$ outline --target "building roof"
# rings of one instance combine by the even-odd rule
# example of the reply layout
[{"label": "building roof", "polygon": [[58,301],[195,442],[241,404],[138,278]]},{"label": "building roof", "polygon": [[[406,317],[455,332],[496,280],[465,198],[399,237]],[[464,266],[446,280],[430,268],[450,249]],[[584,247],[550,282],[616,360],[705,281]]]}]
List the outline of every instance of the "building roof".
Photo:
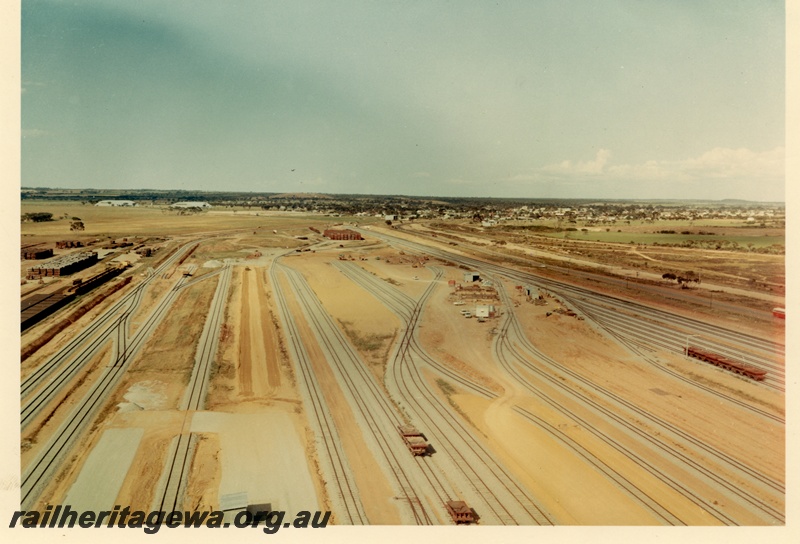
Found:
[{"label": "building roof", "polygon": [[182,202],[178,202],[171,205],[171,207],[188,208],[194,207],[201,208],[211,207],[210,203],[203,201],[186,201]]},{"label": "building roof", "polygon": [[96,203],[97,206],[135,206],[137,202],[130,200],[102,200]]},{"label": "building roof", "polygon": [[239,492],[237,493],[225,494],[220,497],[220,507],[222,511],[245,509],[248,505],[248,492]]}]

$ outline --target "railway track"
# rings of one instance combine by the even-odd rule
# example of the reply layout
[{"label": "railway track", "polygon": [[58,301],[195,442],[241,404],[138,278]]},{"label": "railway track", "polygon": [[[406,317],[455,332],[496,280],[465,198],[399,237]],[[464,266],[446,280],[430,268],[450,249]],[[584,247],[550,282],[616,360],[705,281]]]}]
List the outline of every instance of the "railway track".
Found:
[{"label": "railway track", "polygon": [[[773,357],[781,357],[785,352],[783,345],[775,342],[743,333],[731,331],[727,329],[682,316],[675,315],[634,302],[608,295],[601,295],[586,289],[468,257],[383,234],[369,231],[369,234],[382,239],[391,245],[401,247],[405,250],[427,255],[468,267],[481,269],[500,277],[504,277],[518,283],[536,286],[571,300],[579,296],[600,303],[610,305],[621,313],[625,311],[644,315],[652,325],[647,331],[648,337],[657,339],[669,332],[684,341],[690,333],[683,329],[669,329],[674,326],[690,327],[692,331],[699,331],[711,338],[725,338],[728,344],[721,346],[719,342],[711,342],[710,349],[717,349],[735,358],[742,357],[743,349],[760,350],[762,354],[760,359],[746,359],[756,368],[769,369],[774,363]],[[745,406],[750,410],[771,419],[782,422],[782,418],[769,413],[753,405],[683,376],[682,381],[737,406]],[[621,333],[611,324],[602,327],[619,340]],[[632,350],[635,354],[641,355],[650,349],[652,343]],[[658,364],[659,368],[677,377],[677,373]],[[740,343],[742,350],[730,346]],[[622,342],[627,348],[633,345],[629,342]],[[783,362],[778,362],[779,368],[783,368]],[[653,358],[649,356],[648,361],[653,363]]]},{"label": "railway track", "polygon": [[127,345],[127,351],[117,355],[117,360],[105,368],[75,408],[66,416],[65,420],[51,436],[33,460],[23,471],[21,486],[21,503],[23,508],[30,508],[36,501],[38,494],[55,474],[61,462],[72,446],[107,400],[133,360],[135,355],[165,316],[168,310],[176,298],[184,277],[177,280],[176,285],[165,294]]},{"label": "railway track", "polygon": [[[775,357],[785,360],[785,348],[784,344],[740,331],[734,331],[693,318],[658,309],[623,297],[596,293],[590,289],[559,281],[539,275],[497,265],[490,261],[464,256],[385,234],[368,231],[370,235],[384,240],[393,245],[403,245],[418,252],[434,255],[476,268],[489,269],[495,274],[517,279],[522,282],[530,282],[553,289],[561,293],[570,292],[575,295],[583,295],[601,301],[612,301],[616,304],[631,307],[637,315],[648,316],[658,323],[665,319],[688,330],[697,331],[711,338],[722,338],[746,348],[760,350],[768,357]],[[534,261],[497,253],[478,246],[469,246],[470,250],[481,253],[491,258],[516,261],[521,265],[530,267]],[[621,283],[624,279],[587,273],[590,278]],[[548,264],[549,269],[569,273],[573,271]]]},{"label": "railway track", "polygon": [[486,261],[453,253],[445,250],[394,237],[386,234],[361,230],[361,232],[382,239],[391,245],[400,246],[406,249],[482,270],[523,283],[531,283],[555,292],[582,296],[628,308],[635,313],[658,323],[679,325],[688,330],[696,331],[711,338],[720,338],[737,345],[763,352],[765,356],[785,358],[785,346],[777,342],[748,334],[740,331],[734,331],[695,319],[675,314],[639,303],[611,295],[599,294],[589,289],[509,268]]},{"label": "railway track", "polygon": [[684,334],[674,331],[666,331],[653,333],[654,325],[644,323],[643,318],[576,298],[562,296],[572,307],[591,319],[610,334],[622,340],[628,345],[634,344],[643,350],[655,346],[673,353],[683,354],[687,343],[694,345],[700,345],[720,354],[725,355],[747,364],[768,371],[767,376],[763,383],[768,387],[785,393],[785,372],[783,364],[740,350],[734,350],[721,342],[702,337],[697,334],[690,334],[686,330]]},{"label": "railway track", "polygon": [[[23,430],[33,421],[41,410],[50,405],[66,386],[73,381],[82,368],[98,353],[106,343],[116,338],[117,346],[113,365],[118,366],[132,355],[132,350],[128,345],[128,333],[130,316],[138,309],[146,289],[153,277],[149,277],[128,292],[71,341],[47,360],[21,382],[21,402],[20,423]],[[186,251],[190,244],[186,244],[162,263],[158,270],[166,269]]]},{"label": "railway track", "polygon": [[302,340],[277,277],[276,267],[273,263],[269,271],[279,315],[284,329],[290,354],[294,360],[306,408],[318,445],[317,450],[325,454],[320,456],[325,481],[329,482],[328,489],[336,494],[331,499],[340,507],[336,509],[337,517],[344,523],[354,525],[363,525],[368,523],[353,476],[336,428]]},{"label": "railway track", "polygon": [[364,423],[360,426],[370,432],[364,434],[370,437],[400,492],[399,497],[402,502],[407,504],[415,523],[419,525],[431,525],[434,521],[417,490],[418,484],[410,475],[410,468],[413,464],[404,447],[401,451],[397,446],[403,443],[395,430],[403,421],[386,398],[385,394],[323,307],[301,275],[289,267],[281,267],[284,273],[326,357],[328,363],[334,371],[355,413]]},{"label": "railway track", "polygon": [[[61,356],[54,357],[46,373],[37,374],[22,382],[21,387],[22,392],[20,418],[20,424],[23,431],[32,423],[40,412],[54,401],[65,387],[73,381],[86,364],[94,358],[108,342],[116,338],[118,345],[126,343],[126,336],[121,329],[122,325],[141,299],[142,290],[137,290],[128,301],[132,304],[118,315],[108,315],[106,319],[102,320],[98,328],[106,327],[86,344],[82,346],[78,344],[78,353],[69,352]],[[111,357],[117,362],[119,355],[115,354]],[[52,373],[58,368],[58,373]]]},{"label": "railway track", "polygon": [[[351,263],[343,263],[337,261],[332,264],[349,279],[379,299],[386,297],[390,298],[407,311],[402,314],[395,314],[407,325],[408,321],[413,313],[416,302],[409,296],[395,289],[390,288],[360,267]],[[453,499],[457,494],[440,467],[428,456],[414,456],[420,472],[435,495],[439,505],[444,505],[448,501]],[[437,363],[433,367],[442,374],[459,383],[463,386],[486,398],[496,398],[495,394],[486,388],[462,377]]]},{"label": "railway track", "polygon": [[[395,314],[407,323],[413,314],[417,303],[411,297],[400,291],[392,288],[360,267],[352,263],[335,261],[332,265],[338,269],[350,280],[370,292],[387,305],[392,304],[396,310]],[[497,394],[490,389],[453,371],[425,353],[421,355],[429,366],[443,376],[457,383],[463,387],[487,399],[497,399]]]},{"label": "railway track", "polygon": [[[433,368],[441,367],[421,347],[416,336],[416,329],[423,306],[442,275],[441,270],[436,270],[434,279],[420,299],[416,301],[385,284],[363,276],[364,282],[358,284],[370,292],[406,323],[405,331],[390,361],[389,370],[393,378],[392,383],[396,388],[396,394],[415,421],[423,421],[440,452],[449,458],[446,474],[461,473],[462,477],[474,490],[476,502],[484,505],[484,515],[491,513],[497,523],[508,525],[531,524],[548,525],[553,523],[550,517],[494,458],[474,436],[472,432],[460,422],[460,418],[441,402],[419,373],[419,366],[427,366],[431,360],[436,364]],[[472,383],[461,378],[456,381],[471,388]],[[420,463],[444,463],[433,459],[423,459]],[[453,496],[450,492],[443,490],[441,495]]]},{"label": "railway track", "polygon": [[[620,441],[610,437],[607,431],[601,431],[588,420],[565,408],[562,403],[545,394],[518,371],[506,355],[522,360],[523,356],[516,352],[509,342],[506,332],[502,330],[495,345],[497,359],[508,374],[524,387],[532,394],[555,412],[574,422],[604,443],[635,463],[648,473],[652,475],[702,507],[701,499],[691,490],[651,463],[646,457],[634,453]],[[623,482],[622,488],[641,505],[657,518],[671,525],[680,525],[684,523],[651,497],[615,471],[605,474],[613,480]],[[520,407],[514,407],[517,411],[541,428],[548,432],[548,427],[540,423],[540,419],[531,417],[528,411],[520,412]],[[723,523],[732,522],[729,517],[721,513],[716,513],[715,517]],[[568,448],[579,455],[583,452],[573,444],[568,442]]]},{"label": "railway track", "polygon": [[196,411],[203,409],[207,391],[211,368],[216,355],[232,271],[231,265],[226,263],[220,272],[220,278],[207,315],[195,355],[195,360],[189,384],[178,408],[184,414],[181,431],[177,438],[177,442],[168,456],[160,487],[161,491],[154,504],[155,510],[169,512],[183,509],[182,498],[188,479],[196,438],[191,432],[192,415]]},{"label": "railway track", "polygon": [[550,517],[519,485],[511,474],[499,464],[455,414],[443,403],[429,387],[419,372],[418,364],[414,361],[416,348],[409,341],[414,332],[409,332],[408,337],[404,338],[396,355],[392,371],[400,396],[418,421],[423,421],[440,451],[451,459],[453,466],[461,473],[473,489],[479,504],[484,505],[483,515],[492,514],[497,522],[504,525],[516,525],[529,524],[548,525],[553,523]]},{"label": "railway track", "polygon": [[[589,311],[602,312],[603,318],[609,318],[609,312],[615,312],[616,319],[626,319],[628,329],[634,324],[645,333],[642,339],[650,338],[649,346],[661,341],[666,350],[681,354],[687,338],[691,336],[703,336],[710,349],[722,352],[779,376],[766,383],[775,388],[779,388],[783,386],[783,363],[775,359],[776,357],[782,360],[785,356],[785,348],[775,342],[737,332],[689,318],[645,306],[641,304],[611,296],[598,294],[586,289],[546,279],[509,271],[501,267],[491,266],[498,269],[499,275],[537,286],[557,294],[560,298],[567,298],[573,301],[580,300],[580,304]],[[619,322],[607,322],[608,328],[616,331]],[[773,380],[778,383],[778,387],[773,386]]]},{"label": "railway track", "polygon": [[652,497],[633,481],[620,473],[601,460],[568,435],[535,414],[516,405],[513,410],[521,415],[584,460],[588,464],[627,493],[632,498],[653,514],[656,518],[661,520],[666,524],[675,526],[685,524],[657,500]]},{"label": "railway track", "polygon": [[[422,253],[431,254],[447,260],[468,266],[479,267],[484,271],[488,270],[496,272],[503,276],[519,282],[531,280],[531,275],[520,273],[487,263],[454,255],[447,252],[427,251],[428,248],[421,248],[414,244],[410,245],[400,240],[400,244],[406,249],[418,250]],[[763,488],[769,494],[774,493],[773,498],[780,502],[784,494],[783,484],[754,471],[735,459],[730,458],[721,462],[743,479]],[[752,509],[759,512],[772,522],[783,523],[785,518],[783,511],[763,502],[757,497],[746,491],[741,492],[718,478],[715,479],[713,474],[706,474],[705,477],[710,478],[714,485],[719,485],[731,492]],[[772,350],[779,352],[774,343],[745,335],[745,346],[764,350],[768,354]],[[693,325],[695,321],[680,318],[681,323]],[[551,291],[558,282],[552,282],[544,287]],[[595,295],[595,298],[606,300],[614,297],[606,297]],[[736,338],[736,333],[730,333],[724,336]],[[704,330],[715,330],[718,328],[705,326]],[[656,311],[655,314],[668,315],[664,312]],[[570,287],[559,283],[557,287]],[[588,290],[576,289],[582,293]],[[533,346],[527,345],[526,351]],[[721,452],[711,453],[717,456]],[[725,514],[721,513],[723,522]],[[697,471],[703,467],[695,467]]]},{"label": "railway track", "polygon": [[[770,522],[785,523],[784,512],[767,503],[742,486],[731,483],[728,478],[707,467],[684,452],[688,447],[707,456],[749,488],[760,488],[774,502],[780,503],[785,492],[783,484],[774,480],[685,432],[676,426],[652,414],[585,378],[536,349],[526,338],[512,312],[507,312],[505,321],[496,341],[496,353],[503,366],[518,382],[557,411],[580,423],[585,428],[608,443],[607,434],[597,430],[584,418],[565,408],[531,384],[508,360],[507,353],[522,367],[566,396],[574,399],[592,413],[601,414],[605,420],[632,436],[637,436],[640,441],[687,471],[739,500],[748,510],[761,512]],[[723,512],[710,501],[703,499],[678,481],[655,467],[647,459],[626,449],[624,454],[687,496],[726,524],[736,524],[735,520]],[[649,434],[637,425],[631,424],[631,420],[642,421],[658,430],[658,438]],[[603,404],[582,393],[577,384],[598,395]],[[531,361],[541,361],[555,376]],[[505,291],[500,291],[506,307],[510,307]],[[562,382],[557,375],[567,376],[572,382]],[[679,448],[669,444],[664,437],[669,437],[671,442],[683,446]],[[516,346],[520,346],[529,356],[520,353]]]}]

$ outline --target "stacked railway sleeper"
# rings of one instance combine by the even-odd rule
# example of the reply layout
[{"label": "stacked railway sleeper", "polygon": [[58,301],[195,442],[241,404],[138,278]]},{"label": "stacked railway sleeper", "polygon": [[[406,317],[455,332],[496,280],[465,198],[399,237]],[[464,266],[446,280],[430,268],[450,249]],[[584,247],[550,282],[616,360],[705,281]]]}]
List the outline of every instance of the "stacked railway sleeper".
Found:
[{"label": "stacked railway sleeper", "polygon": [[[180,278],[170,290],[165,294],[146,318],[132,338],[127,338],[122,349],[118,347],[111,363],[102,370],[83,397],[65,417],[64,421],[39,449],[38,453],[23,470],[21,486],[21,503],[23,508],[30,508],[35,505],[40,494],[54,478],[71,449],[83,435],[113,392],[144,343],[164,318],[176,297],[185,278]],[[22,384],[23,398],[21,415],[23,430],[33,421],[38,412],[50,407],[60,393],[76,376],[99,349],[123,328],[123,333],[127,334],[128,319],[142,296],[140,291],[115,305],[96,320],[100,327],[88,327],[93,333],[81,334],[32,373]],[[183,246],[158,268],[166,268],[185,251],[188,246]]]}]

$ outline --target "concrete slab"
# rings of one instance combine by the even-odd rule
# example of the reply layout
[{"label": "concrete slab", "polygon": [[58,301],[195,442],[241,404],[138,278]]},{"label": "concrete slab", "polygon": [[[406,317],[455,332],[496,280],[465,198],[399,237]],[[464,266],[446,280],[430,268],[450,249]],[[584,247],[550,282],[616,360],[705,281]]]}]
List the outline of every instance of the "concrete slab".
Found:
[{"label": "concrete slab", "polygon": [[100,439],[89,455],[78,477],[69,490],[64,501],[64,505],[70,505],[73,510],[80,511],[93,510],[91,511],[113,510],[118,494],[136,453],[144,432],[142,428],[120,429],[105,430]]},{"label": "concrete slab", "polygon": [[293,514],[302,510],[313,511],[319,508],[307,461],[307,456],[289,416],[281,412],[269,413],[237,414],[213,412],[197,412],[193,418],[191,431],[195,433],[218,433],[221,448],[220,459],[222,473],[219,496],[246,492],[250,504],[270,504],[273,509],[286,511]]}]

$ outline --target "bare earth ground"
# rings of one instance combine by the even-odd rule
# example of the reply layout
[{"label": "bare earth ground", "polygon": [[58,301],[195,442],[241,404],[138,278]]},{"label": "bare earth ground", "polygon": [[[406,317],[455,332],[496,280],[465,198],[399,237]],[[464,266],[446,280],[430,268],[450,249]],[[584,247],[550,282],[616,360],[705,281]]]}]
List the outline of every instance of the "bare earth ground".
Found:
[{"label": "bare earth ground", "polygon": [[[70,455],[59,474],[39,500],[40,504],[85,500],[93,475],[120,463],[131,465],[125,478],[110,477],[96,500],[150,509],[170,442],[189,422],[199,438],[185,499],[185,508],[218,508],[221,495],[246,490],[252,502],[289,510],[327,509],[329,504],[296,378],[277,319],[267,267],[277,254],[320,240],[307,227],[316,223],[294,216],[281,228],[281,217],[226,212],[212,216],[173,217],[168,231],[180,234],[207,227],[210,218],[231,220],[240,231],[205,241],[170,279],[155,279],[134,319],[133,332],[187,265],[196,265],[195,279],[213,270],[225,258],[236,260],[216,365],[213,370],[205,412],[185,413],[175,410],[189,377],[196,343],[218,279],[210,278],[184,290],[170,313],[129,370],[98,419]],[[449,391],[435,372],[423,371],[433,391],[465,418],[491,449],[561,524],[633,525],[661,523],[617,485],[562,442],[513,411],[515,405],[529,410],[668,506],[686,523],[704,525],[718,522],[680,494],[520,386],[496,360],[491,346],[501,319],[465,319],[459,311],[475,305],[453,306],[458,297],[446,280],[461,281],[464,270],[433,260],[427,263],[370,239],[364,242],[325,243],[281,261],[302,274],[378,380],[383,380],[386,360],[403,326],[392,312],[330,264],[342,257],[417,299],[435,275],[426,265],[436,265],[446,272],[422,313],[420,337],[424,346],[438,361],[500,395],[491,402],[451,385]],[[504,282],[514,307],[499,310],[516,314],[528,338],[537,348],[589,381],[572,388],[606,406],[611,406],[595,388],[603,388],[709,444],[756,467],[777,481],[785,480],[784,428],[702,392],[640,360],[586,322],[558,314],[544,316],[558,304],[550,299],[547,306],[533,306]],[[402,520],[389,482],[377,463],[336,380],[295,300],[287,297],[334,418],[371,524],[397,524]],[[784,414],[784,396],[710,367],[657,351],[656,361],[777,415]],[[40,438],[52,432],[88,388],[110,357],[110,346],[94,359],[54,408],[41,414],[23,437],[22,466],[36,454]],[[584,412],[577,401],[527,370],[521,372],[530,383],[639,455],[650,455],[639,439],[614,429],[595,415]],[[115,210],[86,210],[87,226],[112,233],[147,233],[144,224],[124,231]],[[22,366],[24,376],[67,341],[75,326],[61,334]],[[60,225],[33,225],[29,231],[43,237],[67,238]],[[686,475],[687,480],[725,506],[725,496]],[[636,258],[653,260],[682,251],[671,249],[661,256],[637,248]],[[129,217],[156,221],[156,212],[130,212]],[[80,321],[85,324],[111,303],[109,299]],[[545,374],[566,381],[560,372],[536,363]],[[696,460],[724,473],[711,459],[694,453]],[[727,505],[741,519],[758,524],[758,519]],[[654,437],[658,431],[642,421],[632,421]],[[106,455],[114,449],[128,449],[125,459]],[[656,456],[648,460],[667,471],[670,464]],[[30,339],[44,329],[44,323],[31,330]],[[440,247],[459,251],[443,241]]]},{"label": "bare earth ground", "polygon": [[[220,495],[248,490],[248,497],[252,504],[271,503],[273,508],[326,509],[326,493],[320,483],[316,460],[308,439],[308,432],[292,372],[281,348],[281,341],[269,298],[272,287],[266,282],[266,268],[248,266],[259,261],[255,260],[245,266],[236,266],[221,341],[218,366],[213,372],[207,406],[214,411],[201,414],[203,420],[194,420],[195,430],[202,433],[203,439],[196,453],[186,504],[204,504],[217,509]],[[252,458],[253,452],[248,444],[257,436],[254,446],[260,448],[259,456],[274,461],[264,462]],[[220,483],[211,493],[203,482]],[[297,465],[297,459],[308,457],[304,465]],[[259,466],[257,476],[252,476],[254,466]],[[299,470],[291,469],[290,459]]]},{"label": "bare earth ground", "polygon": [[64,420],[78,404],[80,400],[90,389],[95,380],[99,377],[110,359],[110,346],[103,349],[84,366],[73,381],[55,398],[53,403],[40,411],[38,415],[33,419],[21,435],[21,465],[25,466],[34,459],[49,435],[57,430]]},{"label": "bare earth ground", "polygon": [[[588,484],[585,461],[564,449],[561,445],[510,410],[511,404],[519,404],[572,434],[622,473],[636,474],[638,468],[599,445],[580,437],[579,428],[559,414],[543,415],[552,411],[520,390],[495,363],[490,352],[492,320],[482,323],[461,317],[457,307],[448,307],[434,300],[424,315],[421,338],[429,351],[455,369],[464,364],[499,381],[505,394],[492,403],[463,392],[451,397],[480,431],[490,438],[489,442],[501,456],[513,462],[518,475],[556,515],[564,507],[564,523],[591,524],[619,523],[624,524],[655,523],[651,515],[616,498],[619,491],[614,483],[595,474],[594,484]],[[698,394],[691,386],[662,375],[651,367],[639,362],[585,323],[574,318],[553,314],[548,318],[543,314],[554,308],[523,303],[514,310],[523,322],[528,336],[539,349],[591,380],[685,430],[709,444],[764,470],[766,474],[781,481],[784,477],[783,426],[765,424],[759,417],[727,405],[721,405],[717,399]],[[696,508],[646,474],[637,474],[636,482],[650,482],[654,494],[675,508],[687,523],[712,524],[714,519],[704,515],[696,516]],[[709,368],[700,367],[696,370],[727,383],[731,388],[763,400],[777,414],[782,413],[782,398],[754,384]],[[570,406],[571,400],[562,398],[562,405]]]},{"label": "bare earth ground", "polygon": [[[336,379],[305,320],[300,318],[298,328],[312,363],[314,371],[342,442],[342,446],[351,465],[355,470],[354,476],[365,512],[372,524],[400,524],[400,518],[394,501],[392,489],[383,474],[364,438],[349,405],[345,399]],[[300,306],[293,301],[289,304],[291,313],[296,316],[303,316]]]},{"label": "bare earth ground", "polygon": [[[744,327],[782,342],[782,328],[776,329],[774,320],[755,319],[750,315],[738,315],[723,308],[714,307],[714,301],[723,302],[729,299],[736,304],[757,308],[763,313],[775,306],[784,306],[786,300],[782,294],[741,288],[740,284],[728,285],[705,281],[684,291],[674,284],[669,285],[661,277],[662,271],[649,271],[632,267],[627,261],[618,259],[617,255],[631,252],[631,248],[623,244],[616,244],[605,252],[573,252],[564,248],[580,241],[559,241],[557,246],[517,245],[510,243],[501,247],[488,243],[487,239],[476,236],[471,228],[468,233],[458,232],[457,239],[461,240],[453,246],[444,237],[430,238],[431,229],[418,224],[403,227],[408,230],[425,234],[425,243],[459,254],[471,255],[467,248],[472,247],[489,253],[478,253],[479,258],[507,264],[514,268],[521,268],[538,275],[581,286],[622,298],[643,302],[651,306],[735,329]],[[689,264],[685,268],[699,269],[697,263],[717,262],[716,266],[707,266],[712,270],[725,265],[736,266],[743,262],[752,261],[769,270],[784,271],[783,256],[668,248],[665,250],[683,252]],[[623,287],[582,278],[580,273],[568,273],[572,267],[608,273],[629,280]],[[640,278],[665,288],[654,294],[636,286]],[[393,236],[418,241],[415,237],[401,230],[391,230]],[[564,272],[551,270],[549,266],[541,266],[542,262],[552,263],[564,268]],[[511,257],[525,257],[529,263],[526,267]],[[690,296],[690,302],[677,296]],[[380,227],[371,227],[377,230],[385,230]]]},{"label": "bare earth ground", "polygon": [[[193,363],[194,350],[213,291],[214,281],[200,283],[184,290],[176,302],[176,311],[168,315],[158,328],[153,341],[147,344],[121,381],[114,395],[108,400],[98,416],[98,421],[114,425],[115,412],[119,411],[121,405],[124,410],[138,409],[147,410],[128,401],[125,396],[138,382],[159,382],[158,396],[164,395],[164,400],[160,407],[169,409],[176,406],[188,381],[190,370]],[[67,464],[56,481],[70,481],[69,473],[78,474],[85,459],[76,459],[77,465]],[[98,438],[98,432],[89,432],[80,440],[76,450],[90,451]],[[149,450],[148,462],[158,456],[161,448],[156,447]],[[53,496],[50,502],[54,502],[65,490],[60,486],[53,490]],[[149,505],[151,498],[134,498],[134,503]],[[135,458],[129,476],[138,474]],[[156,417],[150,424],[160,428],[160,417]],[[71,395],[74,402],[78,401],[83,395]],[[67,416],[68,410],[58,410],[62,417]],[[102,423],[96,423],[92,431],[102,428]],[[56,426],[61,421],[54,418],[50,421]],[[153,487],[145,488],[147,494],[152,494]],[[142,440],[143,445],[148,439],[147,431]],[[163,440],[159,445],[166,448]]]},{"label": "bare earth ground", "polygon": [[219,441],[219,452],[216,458],[222,476],[218,490],[219,495],[247,492],[249,504],[269,504],[271,509],[298,512],[302,510],[315,510],[320,508],[308,466],[295,461],[304,457],[304,446],[298,438],[290,415],[277,411],[270,412],[244,413],[199,412],[193,418],[192,431],[217,436]]},{"label": "bare earth ground", "polygon": [[[60,333],[38,350],[21,364],[22,380],[33,370],[54,354],[84,328],[93,322],[96,317],[123,297],[126,290],[122,289],[113,294],[85,314],[72,325]],[[65,316],[61,312],[56,312],[22,334],[21,345],[23,349],[39,337],[48,329]],[[71,304],[63,309],[64,313],[71,314],[76,304]],[[133,280],[128,289],[136,285],[136,280]]]},{"label": "bare earth ground", "polygon": [[[565,452],[562,444],[550,438],[510,411],[511,405],[517,403],[537,413],[546,413],[549,409],[538,404],[506,378],[501,385],[497,381],[503,375],[497,368],[490,351],[494,321],[483,323],[463,318],[446,290],[442,289],[434,297],[423,319],[422,336],[430,352],[453,368],[493,388],[506,391],[506,395],[491,403],[463,393],[451,397],[477,427],[500,452],[501,456],[518,469],[521,480],[553,500],[545,504],[554,511],[565,511],[564,523],[591,524],[651,524],[657,521],[613,482],[589,466],[573,452]],[[635,476],[654,495],[669,501],[676,513],[690,523],[709,524],[715,521],[705,514],[697,515],[695,506],[615,452],[579,433],[574,437],[624,475]],[[591,377],[605,375],[598,365],[616,357],[631,359],[617,345],[604,338],[592,328],[582,324],[582,341],[570,333],[572,350],[579,349],[583,365],[577,368]],[[311,273],[315,265],[304,258],[301,266],[296,258],[291,264],[302,269],[312,278],[325,277],[325,290],[320,290],[323,301],[334,316],[345,314],[352,304],[335,300],[329,293],[338,293],[344,301],[351,300],[353,289],[325,274],[325,268],[318,274]],[[529,444],[538,444],[549,464],[541,463],[539,471],[533,471],[529,458],[519,453],[530,451]],[[659,399],[684,415],[682,420],[664,408],[665,414],[656,409],[655,414],[670,420],[686,421],[685,403],[669,404],[669,398],[658,394]],[[641,382],[625,383],[612,389],[639,392],[643,383],[659,384],[659,376],[645,375]],[[534,338],[549,337],[553,345],[563,346],[563,323],[552,322],[554,329],[545,335],[537,334]],[[366,297],[359,306],[360,313],[368,317],[373,329],[380,323],[368,309],[372,302]],[[773,459],[775,475],[782,476],[782,459]],[[552,414],[548,418],[556,425],[564,425],[563,416]],[[699,422],[691,421],[686,430],[697,433]],[[605,369],[609,373],[624,373],[626,362],[622,367]],[[741,448],[741,442],[718,445],[725,448]],[[706,421],[704,430],[709,433],[715,428],[713,422]],[[720,414],[718,409],[717,414],[732,421],[737,414]],[[559,353],[557,359],[571,361],[565,354]],[[454,270],[448,277],[458,278],[460,271]],[[650,401],[633,396],[634,401]],[[776,450],[772,448],[768,455],[775,456]],[[766,438],[773,430],[763,431]],[[601,381],[605,388],[609,381]],[[431,381],[435,391],[436,380]]]},{"label": "bare earth ground", "polygon": [[[399,320],[382,304],[367,292],[361,289],[330,264],[334,257],[328,252],[322,252],[285,261],[304,273],[307,280],[328,311],[342,328],[378,380],[382,382],[386,363],[386,358],[400,327]],[[359,260],[358,265],[366,263]]]},{"label": "bare earth ground", "polygon": [[[433,229],[417,224],[403,226],[403,228],[431,233],[436,232],[448,239],[464,241],[502,251],[523,253],[546,259],[552,262],[573,262],[601,268],[636,270],[643,276],[661,280],[661,273],[672,271],[678,273],[688,270],[694,270],[711,283],[718,283],[735,292],[742,287],[747,288],[748,295],[770,299],[783,296],[785,289],[785,277],[784,256],[779,254],[767,254],[748,251],[734,251],[725,249],[687,248],[644,243],[615,243],[586,240],[577,234],[567,239],[515,230],[501,229],[486,229],[467,224],[438,225]],[[774,235],[776,243],[784,244],[783,229],[712,228],[724,238],[725,234],[757,239]],[[658,227],[643,224],[623,227],[634,236],[651,232]]]}]

